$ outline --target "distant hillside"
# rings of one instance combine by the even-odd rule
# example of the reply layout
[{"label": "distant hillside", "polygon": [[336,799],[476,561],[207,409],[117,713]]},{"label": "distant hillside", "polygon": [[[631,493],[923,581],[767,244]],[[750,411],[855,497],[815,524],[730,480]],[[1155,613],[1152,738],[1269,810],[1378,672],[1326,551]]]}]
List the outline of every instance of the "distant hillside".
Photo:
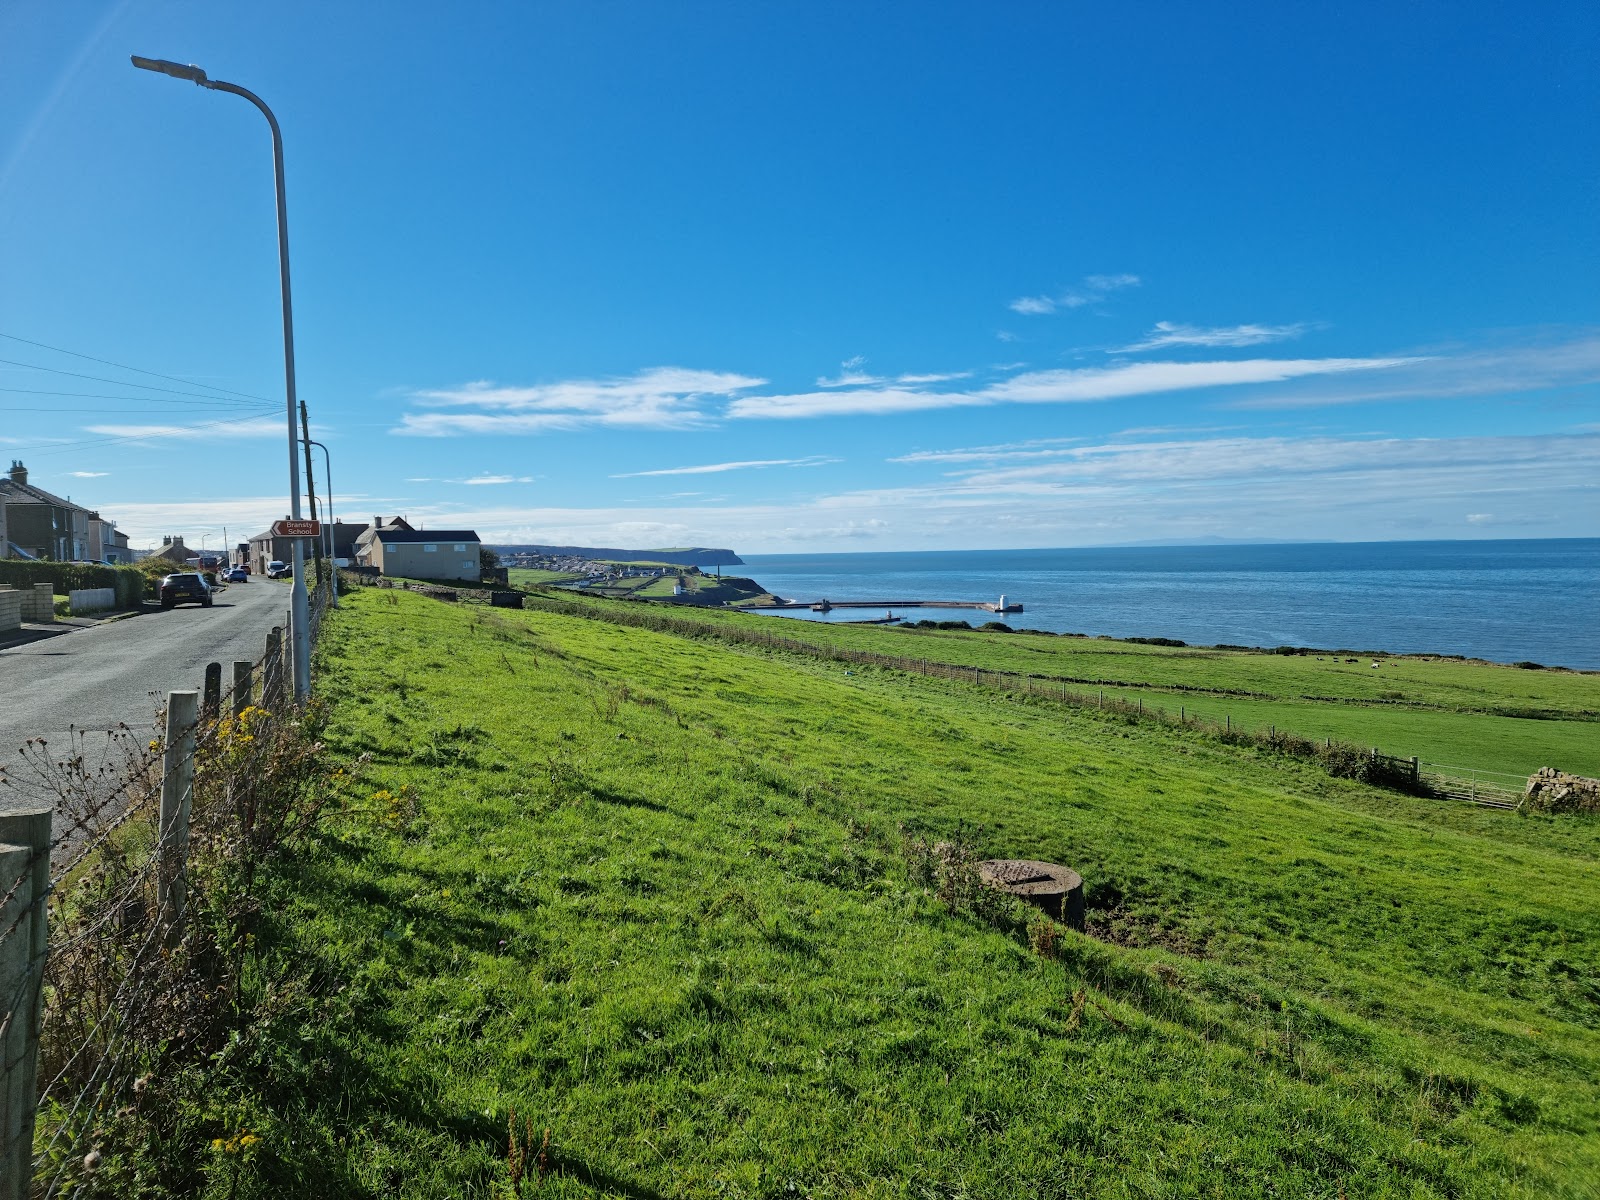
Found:
[{"label": "distant hillside", "polygon": [[562,545],[516,544],[497,544],[488,547],[498,554],[534,554],[573,557],[619,562],[642,561],[665,563],[674,565],[706,567],[744,565],[743,560],[730,549],[697,547],[658,549],[627,549]]}]

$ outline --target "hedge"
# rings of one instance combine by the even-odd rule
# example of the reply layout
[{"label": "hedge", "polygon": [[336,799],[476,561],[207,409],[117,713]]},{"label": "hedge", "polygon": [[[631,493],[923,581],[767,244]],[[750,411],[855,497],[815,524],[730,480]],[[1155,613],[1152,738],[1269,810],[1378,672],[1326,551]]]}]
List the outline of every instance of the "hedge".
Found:
[{"label": "hedge", "polygon": [[146,593],[146,574],[135,566],[95,566],[36,560],[0,559],[0,584],[21,588],[44,582],[50,583],[55,594],[67,594],[76,589],[111,588],[115,590],[116,608],[123,609],[139,607]]}]

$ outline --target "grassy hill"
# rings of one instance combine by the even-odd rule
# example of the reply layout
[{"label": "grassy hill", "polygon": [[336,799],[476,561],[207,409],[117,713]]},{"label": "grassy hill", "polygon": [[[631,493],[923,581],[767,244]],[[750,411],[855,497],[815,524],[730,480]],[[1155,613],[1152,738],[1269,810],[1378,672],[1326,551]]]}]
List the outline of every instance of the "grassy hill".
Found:
[{"label": "grassy hill", "polygon": [[1446,765],[1525,776],[1545,765],[1600,776],[1600,673],[1525,668],[1435,656],[1289,655],[1253,650],[1163,646],[1100,638],[846,625],[706,611],[689,615],[713,628],[763,628],[815,644],[1006,671],[1167,710],[1250,728],[1278,727],[1316,739],[1330,737]]},{"label": "grassy hill", "polygon": [[[524,1150],[524,1195],[573,1196],[1582,1196],[1600,1175],[1600,832],[1592,821],[1460,808],[1384,792],[1210,738],[939,681],[544,613],[463,609],[407,594],[359,591],[329,627],[320,651],[332,750],[372,758],[313,855],[285,879],[260,936],[304,976],[271,1020],[270,1050],[217,1094],[266,1146],[233,1179],[238,1194],[509,1196],[508,1123]],[[926,850],[945,839],[981,856],[1035,856],[1077,866],[1091,887],[1087,936],[986,900]]]}]

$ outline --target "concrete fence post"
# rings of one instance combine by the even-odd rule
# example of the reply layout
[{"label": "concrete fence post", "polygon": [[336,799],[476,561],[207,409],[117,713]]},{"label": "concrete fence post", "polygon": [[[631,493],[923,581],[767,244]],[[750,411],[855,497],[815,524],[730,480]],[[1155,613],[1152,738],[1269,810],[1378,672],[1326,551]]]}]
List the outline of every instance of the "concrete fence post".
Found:
[{"label": "concrete fence post", "polygon": [[232,663],[231,684],[232,715],[236,718],[251,704],[253,681],[253,666],[249,661],[236,660]]},{"label": "concrete fence post", "polygon": [[283,680],[282,637],[282,628],[275,626],[267,631],[263,663],[262,694],[263,705],[269,708],[276,707],[280,698]]},{"label": "concrete fence post", "polygon": [[207,663],[204,674],[203,695],[203,711],[205,720],[209,722],[216,720],[220,714],[222,670],[220,662]]},{"label": "concrete fence post", "polygon": [[175,944],[181,939],[186,897],[186,864],[194,773],[195,731],[199,705],[199,693],[194,691],[175,691],[168,694],[163,775],[159,820],[161,858],[157,879],[158,909],[168,924],[168,943]]},{"label": "concrete fence post", "polygon": [[0,946],[0,1005],[4,1006],[0,1027],[0,1134],[0,1200],[26,1200],[31,1195],[33,1136],[36,1106],[38,1044],[42,1014],[42,985],[48,945],[47,906],[50,867],[51,807],[0,814],[0,895],[10,894],[0,911],[0,931],[10,931]]}]

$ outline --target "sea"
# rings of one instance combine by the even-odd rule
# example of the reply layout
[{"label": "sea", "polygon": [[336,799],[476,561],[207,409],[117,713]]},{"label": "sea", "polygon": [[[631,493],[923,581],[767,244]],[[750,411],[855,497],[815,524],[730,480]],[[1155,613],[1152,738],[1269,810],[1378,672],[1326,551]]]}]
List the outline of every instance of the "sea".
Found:
[{"label": "sea", "polygon": [[[893,610],[908,619],[1004,621],[1012,627],[1123,637],[1165,637],[1196,645],[1290,646],[1399,653],[1432,653],[1600,671],[1600,538],[1187,546],[776,555],[746,555],[743,571],[776,595],[795,600],[952,600],[1021,602],[1025,611],[1005,615],[958,609]],[[835,609],[831,613],[773,612],[775,618],[843,622],[881,619],[891,610]]]}]

